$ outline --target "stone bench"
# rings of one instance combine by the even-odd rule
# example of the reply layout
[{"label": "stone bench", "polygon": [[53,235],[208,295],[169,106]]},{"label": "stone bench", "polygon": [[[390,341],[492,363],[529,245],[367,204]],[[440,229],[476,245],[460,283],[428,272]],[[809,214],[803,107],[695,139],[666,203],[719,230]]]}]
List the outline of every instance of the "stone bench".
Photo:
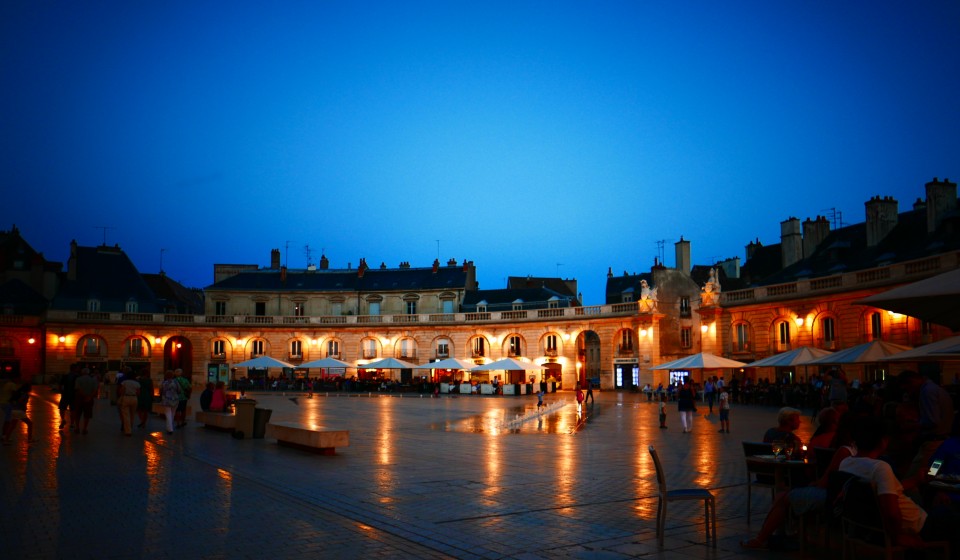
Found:
[{"label": "stone bench", "polygon": [[292,422],[280,422],[266,424],[266,438],[277,438],[278,444],[317,452],[326,455],[334,455],[336,447],[345,447],[349,445],[349,432],[345,430],[330,430]]},{"label": "stone bench", "polygon": [[234,431],[236,428],[236,415],[230,413],[206,411],[198,411],[195,415],[196,422],[204,424],[207,427],[227,431]]}]

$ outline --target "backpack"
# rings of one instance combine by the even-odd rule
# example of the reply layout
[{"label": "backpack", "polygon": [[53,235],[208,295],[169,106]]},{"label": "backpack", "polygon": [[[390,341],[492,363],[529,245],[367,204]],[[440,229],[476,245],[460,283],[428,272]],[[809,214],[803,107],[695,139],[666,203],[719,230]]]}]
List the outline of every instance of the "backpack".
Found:
[{"label": "backpack", "polygon": [[176,380],[180,388],[183,395],[188,399],[190,398],[192,391],[192,386],[190,382],[183,377],[177,377]]}]

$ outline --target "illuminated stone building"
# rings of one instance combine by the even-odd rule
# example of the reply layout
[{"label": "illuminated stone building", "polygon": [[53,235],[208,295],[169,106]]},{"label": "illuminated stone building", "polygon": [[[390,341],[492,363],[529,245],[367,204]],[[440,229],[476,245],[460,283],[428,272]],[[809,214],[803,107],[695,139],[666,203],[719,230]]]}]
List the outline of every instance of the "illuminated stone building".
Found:
[{"label": "illuminated stone building", "polygon": [[[473,261],[370,267],[362,258],[356,267],[331,268],[326,257],[307,269],[287,270],[275,249],[267,267],[250,264],[214,264],[214,282],[201,293],[181,286],[162,275],[141,275],[118,247],[72,247],[66,272],[29,248],[16,231],[0,234],[0,364],[26,378],[62,373],[77,361],[110,371],[126,365],[160,375],[164,369],[182,367],[196,383],[254,373],[234,365],[263,354],[297,365],[331,355],[359,367],[359,376],[378,375],[361,367],[374,359],[393,357],[420,364],[452,356],[479,364],[511,356],[539,364],[566,389],[593,378],[605,389],[633,389],[645,383],[669,383],[672,373],[650,369],[666,361],[703,351],[749,362],[804,344],[837,351],[876,338],[913,346],[950,336],[945,328],[859,304],[868,295],[960,267],[960,233],[955,182],[934,180],[926,184],[926,196],[903,213],[889,196],[867,200],[864,223],[832,226],[826,218],[782,221],[780,244],[749,243],[742,267],[738,258],[708,265],[692,265],[689,240],[676,242],[676,266],[670,269],[657,261],[648,273],[615,275],[608,271],[605,305],[582,306],[573,280],[513,276],[504,289],[479,290]],[[735,372],[689,372],[697,382],[706,374],[798,379],[815,371],[746,369]],[[895,372],[897,366],[875,365],[847,369],[852,378],[871,379]],[[431,369],[389,373],[403,383],[423,374],[438,380],[443,373]],[[508,372],[504,381],[521,381],[530,373]],[[956,362],[944,366],[948,381],[955,377]],[[283,375],[318,375],[295,368]]]}]

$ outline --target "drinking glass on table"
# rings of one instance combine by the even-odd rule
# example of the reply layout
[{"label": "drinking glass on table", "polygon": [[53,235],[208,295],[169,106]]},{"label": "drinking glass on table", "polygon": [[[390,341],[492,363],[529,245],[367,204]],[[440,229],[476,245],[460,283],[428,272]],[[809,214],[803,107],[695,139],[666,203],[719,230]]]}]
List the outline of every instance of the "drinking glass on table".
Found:
[{"label": "drinking glass on table", "polygon": [[791,441],[788,441],[783,444],[782,449],[786,460],[788,460],[792,458],[794,454],[795,450],[795,443]]},{"label": "drinking glass on table", "polygon": [[774,440],[771,445],[772,451],[774,455],[774,458],[779,458],[780,453],[784,450],[784,441],[780,440]]}]

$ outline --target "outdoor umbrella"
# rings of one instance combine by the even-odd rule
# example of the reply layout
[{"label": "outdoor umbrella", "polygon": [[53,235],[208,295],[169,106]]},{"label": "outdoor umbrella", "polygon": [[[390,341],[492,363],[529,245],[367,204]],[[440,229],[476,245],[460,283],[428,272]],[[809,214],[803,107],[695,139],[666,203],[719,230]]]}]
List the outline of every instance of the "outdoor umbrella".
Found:
[{"label": "outdoor umbrella", "polygon": [[331,357],[327,357],[325,358],[304,363],[303,363],[298,367],[305,368],[344,368],[355,367],[348,363]]},{"label": "outdoor umbrella", "polygon": [[256,358],[248,360],[235,364],[235,367],[260,368],[268,368],[272,367],[285,368],[294,368],[297,366],[268,356],[261,356]]},{"label": "outdoor umbrella", "polygon": [[739,368],[749,366],[746,363],[728,359],[708,353],[700,353],[661,364],[650,369],[659,370],[694,369],[696,368],[705,369]]},{"label": "outdoor umbrella", "polygon": [[763,359],[750,363],[748,367],[789,367],[798,365],[802,365],[814,359],[832,354],[832,352],[825,350],[807,346],[804,346],[785,352],[773,355]]},{"label": "outdoor umbrella", "polygon": [[954,331],[960,331],[960,269],[957,269],[861,299],[857,303],[876,307],[911,316],[929,322],[949,327]]},{"label": "outdoor umbrella", "polygon": [[881,358],[882,361],[917,361],[940,360],[950,360],[960,359],[960,336],[955,336],[940,341],[928,344]]},{"label": "outdoor umbrella", "polygon": [[862,344],[802,363],[805,365],[830,365],[875,363],[884,358],[910,349],[910,347],[879,340],[876,340]]},{"label": "outdoor umbrella", "polygon": [[481,371],[504,370],[512,371],[514,370],[537,371],[543,371],[545,367],[530,362],[526,362],[510,358],[506,358],[489,363],[478,365],[469,369],[472,371]]},{"label": "outdoor umbrella", "polygon": [[370,363],[362,364],[356,367],[364,369],[413,369],[417,367],[417,365],[390,357],[387,357]]},{"label": "outdoor umbrella", "polygon": [[415,369],[440,369],[463,370],[468,370],[474,367],[476,364],[470,361],[456,358],[447,358],[447,359],[415,366]]}]

